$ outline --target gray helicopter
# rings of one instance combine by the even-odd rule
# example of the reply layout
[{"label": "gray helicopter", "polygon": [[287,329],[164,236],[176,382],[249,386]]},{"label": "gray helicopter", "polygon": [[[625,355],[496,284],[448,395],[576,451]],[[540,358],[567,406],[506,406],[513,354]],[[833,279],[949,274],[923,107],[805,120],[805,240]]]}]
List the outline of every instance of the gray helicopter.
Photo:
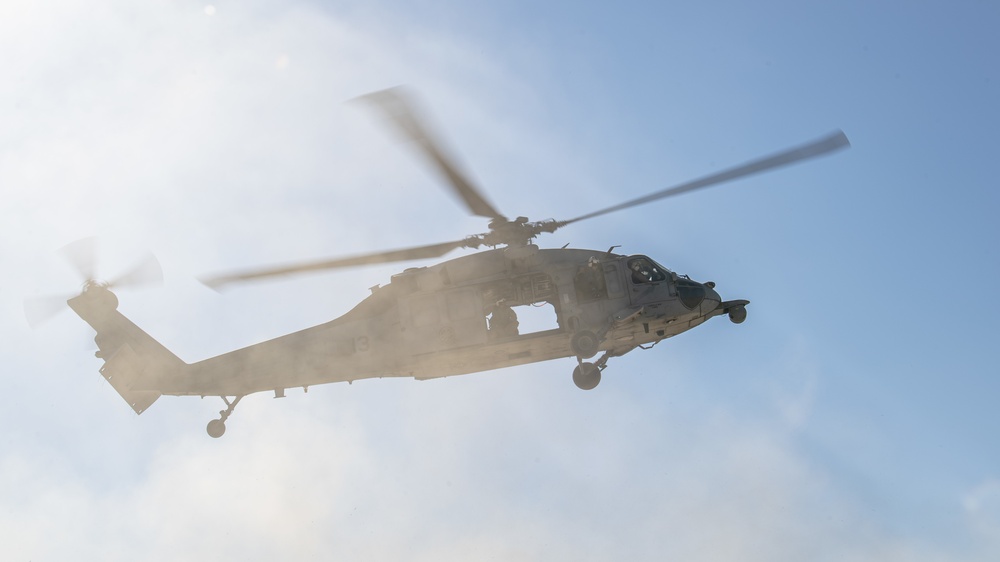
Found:
[{"label": "gray helicopter", "polygon": [[[250,280],[374,264],[439,258],[458,248],[487,249],[434,265],[405,269],[342,316],[325,323],[194,363],[183,361],[117,311],[118,299],[111,290],[157,277],[159,267],[149,262],[113,282],[96,281],[86,259],[70,256],[86,280],[82,293],[67,300],[71,309],[96,330],[97,356],[105,362],[99,371],[139,415],[161,396],[220,396],[227,407],[206,426],[210,437],[222,437],[226,421],[244,395],[267,391],[281,398],[287,389],[380,377],[410,377],[421,380],[466,374],[561,358],[575,358],[572,379],[581,390],[595,389],[610,359],[654,344],[691,329],[716,316],[726,316],[736,325],[746,320],[748,300],[723,300],[712,282],[700,283],[676,273],[644,255],[619,255],[610,250],[540,249],[533,239],[575,223],[827,154],[850,145],[843,131],[712,175],[567,220],[509,219],[498,211],[446,156],[416,114],[406,93],[397,87],[365,96],[426,157],[472,214],[489,219],[487,232],[448,242],[363,255],[225,274],[202,279],[213,288]],[[528,307],[550,307],[556,319],[553,327],[537,331],[524,330],[518,318]]]}]

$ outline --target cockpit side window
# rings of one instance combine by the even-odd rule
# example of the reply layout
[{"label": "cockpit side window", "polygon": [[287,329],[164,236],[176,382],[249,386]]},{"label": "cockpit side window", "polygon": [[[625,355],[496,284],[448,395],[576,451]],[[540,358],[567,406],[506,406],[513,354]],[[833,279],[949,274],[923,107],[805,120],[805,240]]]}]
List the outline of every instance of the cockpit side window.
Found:
[{"label": "cockpit side window", "polygon": [[656,264],[649,259],[644,257],[635,257],[628,260],[628,265],[633,284],[640,284],[660,282],[667,279],[666,273]]}]

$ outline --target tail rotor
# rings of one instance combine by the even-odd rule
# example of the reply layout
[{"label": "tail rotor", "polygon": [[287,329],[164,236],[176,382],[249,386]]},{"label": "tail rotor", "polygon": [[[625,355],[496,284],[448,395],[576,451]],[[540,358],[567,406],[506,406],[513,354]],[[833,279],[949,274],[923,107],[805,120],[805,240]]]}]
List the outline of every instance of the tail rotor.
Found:
[{"label": "tail rotor", "polygon": [[[108,281],[99,280],[97,273],[98,269],[97,265],[96,238],[90,237],[73,242],[58,250],[57,254],[64,258],[77,273],[81,279],[84,290],[95,285],[109,289],[126,288],[139,288],[163,285],[162,269],[157,259],[150,253],[141,258],[134,266]],[[47,295],[25,298],[23,303],[25,316],[29,325],[33,328],[38,328],[56,316],[67,307],[67,301],[78,293],[57,295]]]}]

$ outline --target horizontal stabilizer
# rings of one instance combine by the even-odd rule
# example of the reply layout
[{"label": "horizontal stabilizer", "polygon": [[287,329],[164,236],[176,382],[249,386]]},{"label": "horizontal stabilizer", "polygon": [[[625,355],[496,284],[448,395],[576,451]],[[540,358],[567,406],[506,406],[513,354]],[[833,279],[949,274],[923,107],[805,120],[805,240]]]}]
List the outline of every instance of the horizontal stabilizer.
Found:
[{"label": "horizontal stabilizer", "polygon": [[160,396],[159,392],[144,390],[132,390],[143,378],[144,372],[149,365],[149,361],[142,359],[129,344],[123,344],[118,349],[105,363],[100,372],[136,413],[140,414],[156,401]]}]

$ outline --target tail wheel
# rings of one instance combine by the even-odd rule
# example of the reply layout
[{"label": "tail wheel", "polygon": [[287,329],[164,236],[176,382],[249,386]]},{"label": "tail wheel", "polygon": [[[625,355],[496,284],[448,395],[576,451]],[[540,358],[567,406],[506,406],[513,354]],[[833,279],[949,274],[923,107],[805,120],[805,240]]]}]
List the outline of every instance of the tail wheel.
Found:
[{"label": "tail wheel", "polygon": [[220,419],[214,419],[207,423],[207,432],[210,437],[215,438],[219,438],[224,434],[226,430],[225,423]]},{"label": "tail wheel", "polygon": [[582,362],[573,370],[573,380],[577,387],[583,390],[590,390],[596,387],[601,382],[601,369],[593,363],[586,362]]},{"label": "tail wheel", "polygon": [[206,430],[209,436],[213,438],[219,438],[226,432],[225,422],[232,413],[237,405],[244,395],[237,395],[232,402],[225,396],[220,396],[227,406],[225,410],[220,411],[220,418],[211,420],[207,425]]}]

